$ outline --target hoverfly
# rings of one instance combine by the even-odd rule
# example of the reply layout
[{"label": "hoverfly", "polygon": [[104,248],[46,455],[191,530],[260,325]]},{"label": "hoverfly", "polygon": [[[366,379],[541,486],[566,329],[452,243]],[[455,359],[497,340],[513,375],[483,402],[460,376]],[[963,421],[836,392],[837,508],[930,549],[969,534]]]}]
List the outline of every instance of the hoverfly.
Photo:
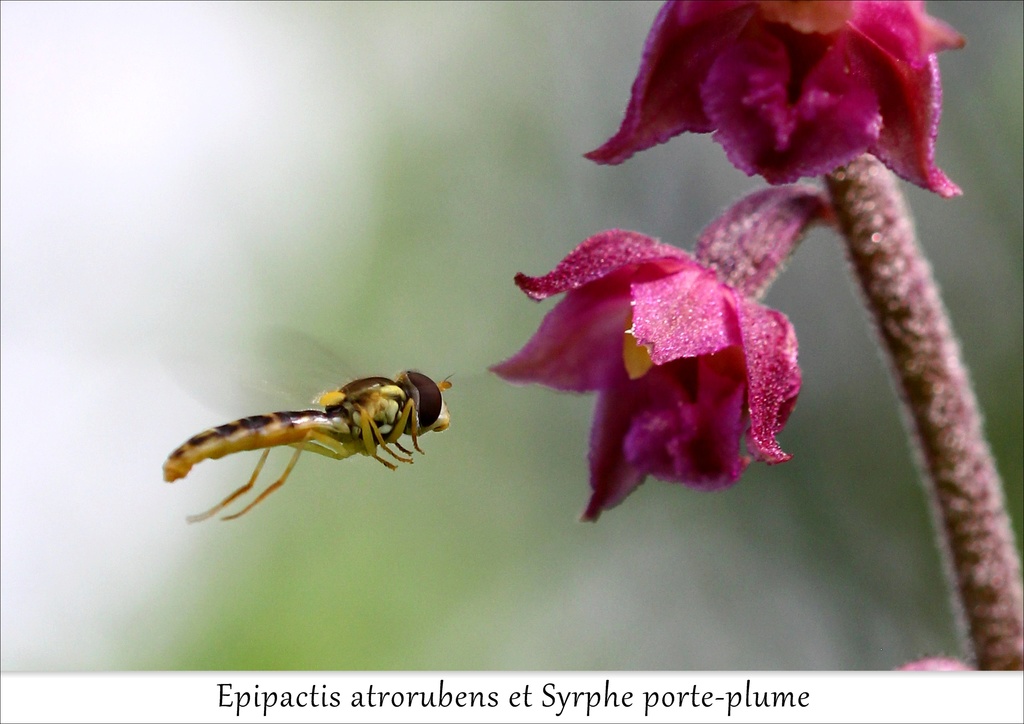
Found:
[{"label": "hoverfly", "polygon": [[316,401],[324,410],[285,411],[243,418],[202,432],[192,437],[170,454],[163,466],[164,480],[173,482],[186,476],[194,465],[206,459],[216,459],[235,452],[265,449],[248,482],[205,513],[187,517],[189,522],[198,522],[214,516],[252,488],[263,467],[271,448],[286,445],[296,448],[282,475],[242,510],[222,518],[228,521],[244,515],[285,483],[303,450],[340,460],[357,453],[370,456],[393,471],[398,466],[378,454],[379,447],[398,462],[413,463],[412,451],[402,446],[398,439],[404,434],[411,436],[413,448],[422,454],[418,441],[419,436],[430,431],[442,432],[449,427],[449,412],[441,393],[452,386],[448,380],[437,383],[417,371],[404,371],[395,378],[369,377],[355,380],[342,387],[323,393]]}]

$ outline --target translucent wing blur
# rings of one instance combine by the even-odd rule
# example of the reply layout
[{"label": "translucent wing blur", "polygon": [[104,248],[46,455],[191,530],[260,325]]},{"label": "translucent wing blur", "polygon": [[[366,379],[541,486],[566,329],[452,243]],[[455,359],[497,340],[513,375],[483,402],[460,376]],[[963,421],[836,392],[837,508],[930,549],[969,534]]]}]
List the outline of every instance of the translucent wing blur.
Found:
[{"label": "translucent wing blur", "polygon": [[257,412],[305,407],[314,402],[323,391],[341,386],[357,375],[335,350],[311,335],[291,328],[272,326],[250,335],[227,333],[216,338],[200,337],[205,342],[164,350],[161,355],[166,371],[188,394],[207,407],[230,416],[236,416]]}]

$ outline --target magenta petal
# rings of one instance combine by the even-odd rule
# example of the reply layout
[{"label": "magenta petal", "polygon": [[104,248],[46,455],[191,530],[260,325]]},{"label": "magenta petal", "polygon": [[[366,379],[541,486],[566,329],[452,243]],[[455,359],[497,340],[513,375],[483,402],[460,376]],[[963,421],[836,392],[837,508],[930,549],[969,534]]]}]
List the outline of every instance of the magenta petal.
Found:
[{"label": "magenta petal", "polygon": [[631,281],[654,279],[695,264],[686,252],[637,233],[612,229],[589,238],[572,251],[547,275],[539,277],[516,276],[516,283],[530,296],[537,299],[564,292],[566,296],[545,318],[537,332],[518,354],[490,369],[507,380],[520,383],[537,382],[562,390],[583,391],[601,388],[615,371],[623,369],[622,354],[623,335],[629,322],[630,310],[629,290]]},{"label": "magenta petal", "polygon": [[586,158],[602,164],[619,164],[635,153],[666,141],[684,131],[709,132],[714,129],[703,110],[699,89],[708,69],[723,46],[733,43],[756,9],[749,2],[667,2],[656,19],[646,41],[641,62],[624,119],[618,132],[601,147],[586,154]]},{"label": "magenta petal", "polygon": [[870,38],[877,47],[897,60],[919,69],[927,64],[930,55],[946,50],[960,48],[964,45],[964,38],[952,28],[941,21],[928,15],[921,0],[911,0],[903,2],[854,2],[853,15],[849,21],[849,28],[865,37]]},{"label": "magenta petal", "polygon": [[572,251],[549,274],[539,277],[530,277],[523,274],[516,274],[515,283],[531,298],[538,300],[577,288],[615,272],[630,271],[624,267],[650,262],[663,262],[661,266],[666,274],[680,267],[680,262],[693,263],[687,252],[672,246],[666,245],[639,233],[615,229],[590,237]]},{"label": "magenta petal", "polygon": [[622,338],[629,316],[628,286],[619,284],[617,293],[608,283],[596,283],[569,292],[545,317],[537,331],[521,350],[509,359],[490,368],[492,372],[513,383],[541,383],[560,390],[580,392],[601,389],[622,366]]},{"label": "magenta petal", "polygon": [[632,284],[633,310],[633,335],[638,343],[648,348],[651,359],[656,366],[676,359],[714,353],[728,346],[741,344],[741,337],[731,305],[731,298],[712,272],[696,266],[656,280]]},{"label": "magenta petal", "polygon": [[883,126],[878,140],[868,149],[899,176],[945,197],[958,196],[962,191],[934,163],[934,151],[941,111],[941,83],[936,52],[963,46],[963,38],[950,27],[925,13],[922,2],[904,3],[866,3],[857,5],[855,16],[850,23],[851,64],[853,71],[878,91]]},{"label": "magenta petal", "polygon": [[748,195],[732,205],[702,231],[694,251],[697,263],[716,270],[718,279],[741,291],[747,298],[758,299],[773,280],[811,224],[833,220],[833,213],[827,197],[821,190],[810,186],[786,186],[763,189]]},{"label": "magenta petal", "polygon": [[941,112],[941,85],[937,58],[933,54],[923,68],[916,69],[880,52],[870,39],[854,35],[850,42],[860,46],[856,67],[859,73],[871,78],[871,84],[878,90],[883,125],[878,139],[868,149],[896,174],[910,182],[916,184],[947,198],[960,195],[962,191],[934,163],[934,152]]},{"label": "magenta petal", "polygon": [[784,425],[796,402],[801,383],[801,375],[797,360],[797,342],[795,332],[785,315],[752,302],[737,295],[737,311],[740,317],[740,327],[743,332],[748,381],[748,404],[750,416],[750,428],[748,432],[748,449],[760,460],[770,463],[784,462],[792,457],[781,449],[774,437]]},{"label": "magenta petal", "polygon": [[628,386],[621,381],[619,385],[610,387],[599,395],[595,411],[590,444],[590,483],[593,492],[581,519],[585,521],[596,521],[602,510],[613,507],[621,502],[643,482],[646,473],[629,463],[626,459],[623,447],[623,441],[632,420],[634,398],[628,392]]}]

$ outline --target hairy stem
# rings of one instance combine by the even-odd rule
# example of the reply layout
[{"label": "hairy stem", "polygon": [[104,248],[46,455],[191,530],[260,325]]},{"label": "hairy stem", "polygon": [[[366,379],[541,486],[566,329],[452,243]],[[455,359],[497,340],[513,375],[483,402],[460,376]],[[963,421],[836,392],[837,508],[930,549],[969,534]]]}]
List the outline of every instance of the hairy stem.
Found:
[{"label": "hairy stem", "polygon": [[981,670],[1019,670],[1024,668],[1024,600],[1018,556],[1005,507],[1001,482],[983,432],[975,396],[931,269],[916,241],[913,223],[894,176],[875,158],[865,155],[829,175],[826,179],[849,258],[888,357],[916,448],[954,593],[954,604],[966,639],[967,653]]}]

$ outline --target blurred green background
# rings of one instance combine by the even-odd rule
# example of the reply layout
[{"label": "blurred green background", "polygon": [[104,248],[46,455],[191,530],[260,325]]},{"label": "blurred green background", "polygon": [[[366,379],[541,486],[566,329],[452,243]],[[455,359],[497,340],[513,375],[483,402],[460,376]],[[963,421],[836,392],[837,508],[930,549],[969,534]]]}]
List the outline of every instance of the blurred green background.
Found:
[{"label": "blurred green background", "polygon": [[[834,235],[811,234],[766,299],[792,319],[800,339],[805,385],[781,443],[794,460],[776,468],[756,465],[727,493],[703,494],[652,480],[594,525],[576,522],[588,496],[586,453],[593,398],[505,385],[484,370],[519,349],[550,305],[532,304],[511,284],[514,272],[544,273],[582,239],[612,226],[638,230],[686,248],[723,206],[762,183],[734,169],[707,136],[682,137],[615,168],[600,167],[580,157],[616,131],[656,4],[2,4],[2,667],[6,670],[198,669],[889,669],[923,653],[957,653],[957,641],[927,509],[886,374]],[[941,56],[946,101],[937,161],[966,194],[948,202],[912,187],[907,193],[975,380],[1019,537],[1022,505],[1022,4],[930,3],[929,10],[967,34],[968,48]],[[160,480],[163,458],[186,437],[234,417],[303,405],[324,383],[317,344],[287,341],[296,336],[340,351],[354,374],[390,374],[410,366],[453,381],[451,431],[423,438],[427,455],[393,474],[364,457],[339,463],[307,454],[282,490],[238,522],[184,523],[245,481],[257,454],[204,463],[173,487]],[[250,390],[260,380],[303,392],[284,400]],[[282,469],[288,453],[277,451],[266,474]]]}]

